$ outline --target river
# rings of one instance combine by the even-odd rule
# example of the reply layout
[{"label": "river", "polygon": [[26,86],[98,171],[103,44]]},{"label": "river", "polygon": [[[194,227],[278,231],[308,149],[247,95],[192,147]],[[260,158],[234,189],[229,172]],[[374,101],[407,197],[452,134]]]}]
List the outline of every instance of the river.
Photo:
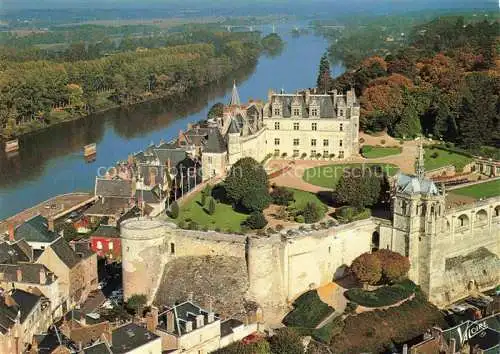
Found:
[{"label": "river", "polygon": [[[293,24],[281,24],[275,29],[287,43],[284,50],[275,57],[262,56],[255,67],[242,69],[225,81],[196,90],[181,98],[155,101],[141,104],[124,109],[116,109],[93,115],[86,118],[61,124],[20,138],[20,150],[18,154],[9,157],[1,150],[0,155],[0,220],[58,194],[79,191],[92,191],[98,168],[113,166],[116,162],[127,158],[128,154],[143,149],[152,142],[158,143],[162,139],[167,141],[175,137],[181,129],[185,129],[188,123],[198,121],[205,118],[209,108],[216,102],[228,102],[231,94],[232,82],[236,80],[242,102],[252,99],[266,99],[269,88],[293,92],[300,88],[314,87],[320,58],[328,46],[327,40],[310,34],[294,37],[290,34]],[[94,162],[86,164],[82,152],[83,145],[97,142],[97,156]],[[342,73],[344,69],[342,65],[333,65],[332,74],[336,76]],[[267,28],[261,28],[266,33]]]}]

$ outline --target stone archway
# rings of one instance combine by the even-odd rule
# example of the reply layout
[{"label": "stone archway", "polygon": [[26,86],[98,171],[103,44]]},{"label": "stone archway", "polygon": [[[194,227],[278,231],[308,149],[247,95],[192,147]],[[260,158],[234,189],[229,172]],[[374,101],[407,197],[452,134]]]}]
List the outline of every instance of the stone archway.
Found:
[{"label": "stone archway", "polygon": [[371,242],[371,246],[372,252],[375,251],[377,251],[380,247],[380,235],[378,231],[374,231],[372,235]]}]

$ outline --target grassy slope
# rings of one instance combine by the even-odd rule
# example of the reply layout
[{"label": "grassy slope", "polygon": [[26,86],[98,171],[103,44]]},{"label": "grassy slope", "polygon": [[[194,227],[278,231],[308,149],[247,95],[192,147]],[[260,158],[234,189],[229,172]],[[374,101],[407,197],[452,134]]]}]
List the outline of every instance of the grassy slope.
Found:
[{"label": "grassy slope", "polygon": [[500,180],[495,180],[488,182],[482,183],[471,186],[453,190],[450,193],[472,197],[477,199],[482,198],[487,198],[500,195]]},{"label": "grassy slope", "polygon": [[397,155],[401,153],[402,150],[401,147],[383,147],[377,146],[365,145],[362,149],[362,155],[366,158],[379,158],[393,155]]},{"label": "grassy slope", "polygon": [[298,210],[302,210],[308,202],[313,202],[323,207],[323,209],[326,213],[327,207],[315,194],[305,191],[289,188],[289,190],[293,191],[295,201],[289,205],[289,207]]},{"label": "grassy slope", "polygon": [[369,163],[367,164],[346,164],[330,165],[320,166],[308,169],[304,171],[303,179],[307,182],[321,187],[330,188],[334,189],[338,181],[344,172],[345,169],[350,168],[364,166],[375,166],[373,165],[383,166],[384,171],[387,171],[390,176],[396,174],[399,169],[396,165],[389,164]]},{"label": "grassy slope", "polygon": [[[439,149],[435,149],[425,148],[425,153],[424,157],[425,161],[425,167],[427,171],[428,171],[449,165],[454,165],[457,172],[461,172],[464,167],[471,162],[472,162],[472,158],[460,154]],[[435,152],[439,155],[434,158],[432,156]]]}]

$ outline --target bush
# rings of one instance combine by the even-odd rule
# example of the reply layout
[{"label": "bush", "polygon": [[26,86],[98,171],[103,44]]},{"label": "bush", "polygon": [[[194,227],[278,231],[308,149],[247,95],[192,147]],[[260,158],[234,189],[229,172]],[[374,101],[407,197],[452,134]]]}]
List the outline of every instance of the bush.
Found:
[{"label": "bush", "polygon": [[434,152],[429,156],[434,159],[438,157],[439,155],[440,154],[436,151],[437,152]]},{"label": "bush", "polygon": [[235,342],[226,347],[217,350],[212,353],[216,354],[271,354],[270,350],[269,343],[264,339],[259,340],[259,341],[252,343]]},{"label": "bush", "polygon": [[178,227],[182,229],[186,229],[186,222],[183,220],[182,220],[178,223]]},{"label": "bush", "polygon": [[312,290],[303,294],[293,302],[294,309],[286,315],[283,321],[284,324],[291,327],[297,327],[314,328],[325,318],[335,311],[333,308],[329,306],[320,299],[316,290]]},{"label": "bush", "polygon": [[133,314],[137,314],[140,313],[143,308],[146,304],[147,303],[147,299],[146,295],[142,294],[135,294],[131,296],[130,297],[126,304],[126,308],[132,312]]},{"label": "bush", "polygon": [[344,207],[337,208],[335,212],[336,217],[338,218],[340,222],[345,223],[351,222],[368,218],[371,216],[371,210],[367,208],[360,210],[350,206],[342,206]]},{"label": "bush", "polygon": [[208,207],[208,211],[207,209],[209,215],[213,215],[215,213],[216,207],[216,203],[214,198],[210,198]]},{"label": "bush", "polygon": [[242,205],[247,211],[252,212],[258,211],[260,212],[266,208],[271,203],[271,198],[267,192],[255,192],[247,195],[242,198],[241,203],[241,207]]},{"label": "bush", "polygon": [[381,287],[373,291],[368,291],[358,288],[350,289],[345,292],[345,296],[351,301],[366,307],[380,307],[392,305],[410,297],[416,290],[416,285],[410,280],[407,279],[399,283],[393,285]]},{"label": "bush", "polygon": [[278,232],[283,230],[284,228],[285,227],[281,224],[277,224],[276,227],[276,231],[278,231]]},{"label": "bush", "polygon": [[381,139],[381,141],[380,141],[382,145],[385,145],[386,141],[385,139]]},{"label": "bush", "polygon": [[305,223],[305,219],[304,216],[300,215],[296,215],[298,216],[294,216],[296,217],[294,218],[295,222],[300,223]]},{"label": "bush", "polygon": [[302,214],[304,218],[305,223],[309,223],[308,224],[316,222],[320,220],[322,216],[322,214],[321,207],[316,204],[317,203],[312,202],[308,202],[305,206],[303,212],[302,210]]},{"label": "bush", "polygon": [[382,268],[382,274],[384,281],[388,282],[392,282],[400,279],[406,276],[410,268],[410,263],[408,258],[396,252],[391,251],[386,249],[382,249],[372,253],[380,260]]},{"label": "bush", "polygon": [[359,143],[363,144],[365,141],[365,139],[361,137],[360,139],[359,137]]},{"label": "bush", "polygon": [[271,195],[274,204],[287,206],[288,204],[294,200],[294,195],[293,191],[289,190],[288,188],[282,187],[276,187],[272,190]]},{"label": "bush", "polygon": [[350,301],[346,304],[345,313],[349,314],[353,314],[355,313],[358,306],[358,304]]},{"label": "bush", "polygon": [[302,159],[305,159],[307,157],[307,153],[302,153],[301,156]]},{"label": "bush", "polygon": [[187,226],[188,229],[191,230],[199,230],[200,227],[198,223],[194,221],[191,221]]},{"label": "bush", "polygon": [[261,212],[256,211],[256,212],[251,213],[249,217],[243,222],[243,225],[248,227],[251,229],[260,229],[264,228],[267,224],[267,220],[265,218],[264,214]]},{"label": "bush", "polygon": [[302,338],[292,329],[284,328],[277,331],[275,335],[269,338],[271,353],[276,354],[280,353],[293,354],[304,354],[304,348],[302,342]]},{"label": "bush", "polygon": [[368,253],[364,253],[359,256],[353,260],[350,268],[351,270],[358,280],[364,284],[370,284],[374,285],[381,279],[382,275],[382,267],[379,258],[372,254]]},{"label": "bush", "polygon": [[177,202],[178,201],[174,201],[171,206],[170,215],[171,218],[176,219],[178,218],[179,214],[179,206]]}]

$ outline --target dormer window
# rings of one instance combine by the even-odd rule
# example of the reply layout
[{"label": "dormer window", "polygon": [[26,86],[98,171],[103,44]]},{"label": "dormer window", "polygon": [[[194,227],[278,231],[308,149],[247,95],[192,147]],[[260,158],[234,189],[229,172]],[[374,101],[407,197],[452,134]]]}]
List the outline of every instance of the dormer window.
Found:
[{"label": "dormer window", "polygon": [[279,116],[280,114],[280,109],[278,108],[274,108],[274,114],[275,116]]},{"label": "dormer window", "polygon": [[339,116],[342,117],[344,116],[344,111],[345,110],[341,109],[339,111]]},{"label": "dormer window", "polygon": [[318,116],[318,109],[316,108],[312,108],[311,111],[311,116],[316,117]]},{"label": "dormer window", "polygon": [[300,109],[298,108],[294,108],[293,111],[293,115],[296,117],[300,116]]}]

